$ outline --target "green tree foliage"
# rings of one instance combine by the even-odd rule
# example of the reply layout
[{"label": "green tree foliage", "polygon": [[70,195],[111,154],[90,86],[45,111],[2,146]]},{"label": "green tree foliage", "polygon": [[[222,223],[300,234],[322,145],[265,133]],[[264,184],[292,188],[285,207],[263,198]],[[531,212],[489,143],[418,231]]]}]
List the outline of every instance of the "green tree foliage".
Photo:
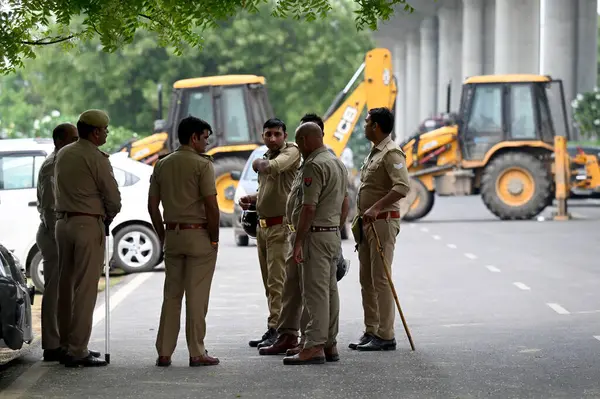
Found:
[{"label": "green tree foliage", "polygon": [[[157,43],[160,47],[173,46],[175,53],[180,55],[186,52],[189,46],[200,49],[207,46],[205,33],[230,18],[242,12],[257,13],[263,6],[267,6],[272,17],[311,21],[327,17],[336,6],[343,4],[342,0],[213,0],[193,1],[147,0],[43,0],[32,1],[8,0],[0,3],[0,52],[0,72],[5,73],[22,66],[23,59],[35,57],[34,47],[61,43],[67,46],[72,46],[80,42],[86,42],[95,37],[99,38],[103,50],[113,52],[134,40],[137,32],[143,30],[155,32]],[[357,29],[368,27],[375,30],[379,20],[387,20],[394,12],[396,6],[403,6],[405,11],[412,12],[413,8],[404,0],[388,0],[384,1],[356,0],[354,20]],[[75,26],[71,23],[78,17],[83,17],[83,21]]]},{"label": "green tree foliage", "polygon": [[575,127],[577,128],[582,139],[594,141],[600,139],[600,93],[597,87],[593,92],[579,93],[571,104],[573,111],[573,115]]},{"label": "green tree foliage", "polygon": [[178,79],[202,76],[243,73],[258,74],[266,77],[271,102],[277,115],[286,121],[292,132],[304,112],[324,113],[338,91],[342,89],[363,60],[366,52],[375,45],[368,31],[356,32],[353,11],[342,4],[333,8],[327,18],[310,22],[292,19],[278,19],[271,17],[269,6],[262,6],[257,13],[244,12],[204,34],[204,49],[200,51],[187,44],[183,56],[174,56],[171,50],[160,46],[157,33],[138,31],[132,43],[111,53],[101,52],[102,42],[98,37],[81,43],[71,51],[64,52],[57,46],[48,46],[39,50],[37,58],[26,62],[23,69],[0,79],[0,131],[4,130],[12,137],[34,135],[33,123],[57,111],[62,115],[77,115],[87,108],[105,109],[111,117],[111,135],[117,136],[115,126],[125,128],[116,141],[129,139],[136,132],[141,135],[150,134],[157,115],[157,83],[163,83],[163,97],[167,107],[172,84]]}]

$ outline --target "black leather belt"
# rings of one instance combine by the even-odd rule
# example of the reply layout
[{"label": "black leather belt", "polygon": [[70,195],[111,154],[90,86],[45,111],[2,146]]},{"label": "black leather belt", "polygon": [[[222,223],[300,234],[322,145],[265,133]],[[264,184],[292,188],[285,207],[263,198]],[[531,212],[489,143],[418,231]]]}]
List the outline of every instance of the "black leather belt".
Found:
[{"label": "black leather belt", "polygon": [[311,226],[310,229],[311,232],[330,232],[337,231],[339,230],[339,226],[331,227],[315,226]]}]

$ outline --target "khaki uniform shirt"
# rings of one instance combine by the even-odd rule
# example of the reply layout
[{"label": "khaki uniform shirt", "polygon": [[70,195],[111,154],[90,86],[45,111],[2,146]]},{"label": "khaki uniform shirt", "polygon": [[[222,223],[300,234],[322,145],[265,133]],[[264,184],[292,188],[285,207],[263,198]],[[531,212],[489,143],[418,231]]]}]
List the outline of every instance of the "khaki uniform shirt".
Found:
[{"label": "khaki uniform shirt", "polygon": [[302,202],[303,198],[302,181],[303,181],[302,174],[302,166],[297,171],[292,184],[286,203],[286,217],[287,223],[291,224],[295,229],[298,225],[300,213],[302,209],[303,204]]},{"label": "khaki uniform shirt", "polygon": [[302,174],[303,205],[316,205],[316,212],[312,225],[320,227],[339,227],[342,207],[344,199],[347,195],[348,183],[348,175],[347,170],[343,163],[334,155],[329,152],[324,146],[309,155],[306,159],[303,167]]},{"label": "khaki uniform shirt", "polygon": [[56,219],[55,209],[54,186],[54,169],[56,156],[56,152],[54,150],[44,161],[41,166],[38,174],[37,189],[37,209],[40,215],[40,219],[41,221],[51,233],[53,237]]},{"label": "khaki uniform shirt", "polygon": [[259,186],[257,196],[257,212],[261,218],[268,218],[286,215],[286,200],[291,188],[298,167],[300,163],[300,152],[295,144],[286,142],[280,151],[272,152],[268,150],[263,159],[269,159],[269,167],[263,172],[258,174],[258,178]]},{"label": "khaki uniform shirt", "polygon": [[55,203],[57,212],[78,212],[102,216],[111,221],[121,210],[121,197],[117,182],[114,177],[113,170],[108,158],[110,155],[100,150],[88,140],[80,138],[77,142],[65,146],[57,153],[56,158],[54,175],[55,187]]},{"label": "khaki uniform shirt", "polygon": [[[391,134],[372,149],[369,155],[365,160],[361,168],[360,184],[357,196],[357,206],[360,216],[368,209],[392,190],[397,192],[406,196],[409,190],[409,177],[406,165],[405,154],[395,142],[391,139]],[[380,211],[400,211],[400,200],[388,207]]]},{"label": "khaki uniform shirt", "polygon": [[204,198],[217,194],[214,169],[211,158],[197,153],[194,149],[186,145],[181,145],[177,150],[157,162],[150,180],[149,196],[160,197],[164,211],[163,218],[165,223],[207,223]]}]

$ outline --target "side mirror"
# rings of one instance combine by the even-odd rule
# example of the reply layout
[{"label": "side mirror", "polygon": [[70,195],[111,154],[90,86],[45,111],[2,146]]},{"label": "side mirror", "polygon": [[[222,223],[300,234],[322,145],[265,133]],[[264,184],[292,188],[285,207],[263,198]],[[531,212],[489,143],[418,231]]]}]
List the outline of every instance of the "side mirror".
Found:
[{"label": "side mirror", "polygon": [[159,133],[163,131],[166,127],[167,124],[165,120],[161,119],[154,121],[154,133]]},{"label": "side mirror", "polygon": [[233,181],[239,181],[241,178],[241,171],[232,171],[231,173],[230,171],[230,175]]}]

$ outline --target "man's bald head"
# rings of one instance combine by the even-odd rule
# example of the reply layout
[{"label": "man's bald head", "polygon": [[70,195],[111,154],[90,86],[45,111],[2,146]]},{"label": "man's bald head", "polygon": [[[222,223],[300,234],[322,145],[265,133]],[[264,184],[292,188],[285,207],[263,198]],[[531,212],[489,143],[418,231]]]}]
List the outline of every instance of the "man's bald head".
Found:
[{"label": "man's bald head", "polygon": [[71,123],[63,123],[58,125],[54,128],[52,137],[56,148],[59,149],[78,140],[78,131],[75,125]]},{"label": "man's bald head", "polygon": [[318,137],[322,137],[323,133],[320,127],[314,122],[305,122],[298,127],[296,131],[296,136],[307,137],[311,136]]},{"label": "man's bald head", "polygon": [[323,132],[319,126],[319,125],[313,122],[305,122],[298,127],[295,132],[296,142],[298,145],[303,156],[306,156],[315,150],[323,146]]}]

